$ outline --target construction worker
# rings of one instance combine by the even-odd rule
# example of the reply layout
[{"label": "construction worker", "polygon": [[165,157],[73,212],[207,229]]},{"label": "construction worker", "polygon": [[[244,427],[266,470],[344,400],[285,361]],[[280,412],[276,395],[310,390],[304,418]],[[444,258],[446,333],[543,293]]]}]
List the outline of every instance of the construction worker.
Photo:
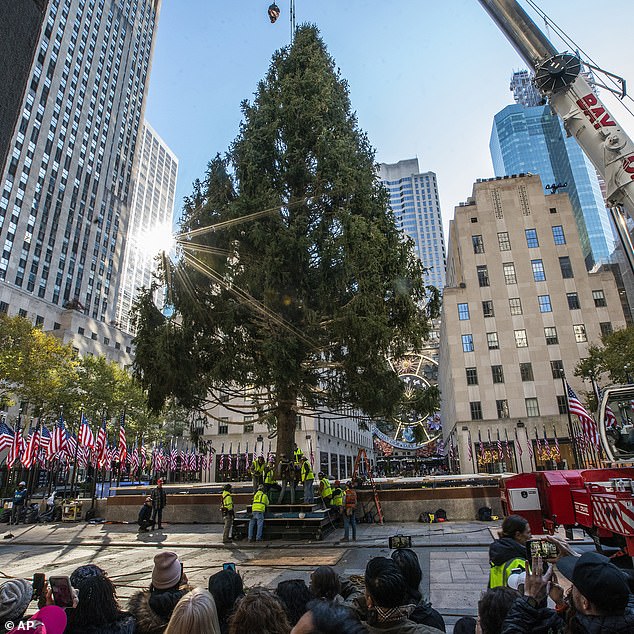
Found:
[{"label": "construction worker", "polygon": [[321,470],[318,474],[319,480],[319,496],[322,500],[325,510],[331,504],[332,496],[332,488],[329,480],[325,474]]},{"label": "construction worker", "polygon": [[306,456],[302,455],[301,460],[301,479],[304,490],[304,504],[314,504],[314,492],[313,488],[314,484],[314,473],[309,461],[307,460]]},{"label": "construction worker", "polygon": [[[252,515],[248,527],[248,536],[249,542],[262,541],[263,528],[266,509],[269,504],[269,500],[264,490],[264,485],[259,485],[257,490],[254,495],[252,503]],[[254,540],[254,532],[257,523],[257,530],[256,537]]]},{"label": "construction worker", "polygon": [[296,464],[301,464],[301,458],[303,457],[303,453],[296,443],[294,445],[294,459]]},{"label": "construction worker", "polygon": [[278,466],[281,483],[281,488],[277,503],[282,504],[285,496],[287,485],[290,489],[291,504],[295,504],[295,491],[296,479],[295,466],[293,462],[291,462],[285,454],[280,454],[280,461]]},{"label": "construction worker", "polygon": [[344,500],[344,537],[342,541],[349,541],[349,535],[350,527],[352,527],[352,537],[353,541],[356,541],[356,518],[357,496],[356,492],[353,487],[352,482],[347,482]]},{"label": "construction worker", "polygon": [[264,473],[264,490],[267,495],[270,495],[272,489],[279,489],[275,472],[275,463],[269,463],[265,466]]},{"label": "construction worker", "polygon": [[224,523],[223,539],[222,540],[223,543],[230,543],[231,541],[230,534],[232,531],[234,516],[234,505],[232,495],[232,484],[226,484],[223,488],[221,510]]},{"label": "construction worker", "polygon": [[333,508],[337,511],[337,515],[341,515],[342,511],[343,503],[344,493],[339,480],[335,480],[334,485],[332,491],[331,508]]},{"label": "construction worker", "polygon": [[252,490],[254,494],[260,485],[264,483],[264,472],[266,465],[264,458],[261,454],[251,465],[252,483],[253,487]]}]

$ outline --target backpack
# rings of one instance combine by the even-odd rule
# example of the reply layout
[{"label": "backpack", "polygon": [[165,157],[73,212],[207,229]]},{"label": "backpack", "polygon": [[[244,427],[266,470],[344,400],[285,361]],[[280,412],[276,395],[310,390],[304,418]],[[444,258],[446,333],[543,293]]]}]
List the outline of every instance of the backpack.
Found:
[{"label": "backpack", "polygon": [[426,511],[428,512],[422,512],[419,516],[419,522],[424,523],[434,523],[437,521],[434,513],[432,512]]},{"label": "backpack", "polygon": [[492,521],[492,511],[490,507],[482,507],[478,509],[476,517],[478,521]]},{"label": "backpack", "polygon": [[441,522],[447,521],[447,514],[445,510],[441,508],[438,508],[435,513],[436,521]]}]

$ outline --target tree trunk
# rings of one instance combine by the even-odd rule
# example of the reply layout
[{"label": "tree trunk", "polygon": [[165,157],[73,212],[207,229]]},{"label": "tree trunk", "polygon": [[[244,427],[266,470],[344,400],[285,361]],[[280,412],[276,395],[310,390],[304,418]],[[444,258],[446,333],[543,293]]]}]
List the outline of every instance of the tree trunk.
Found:
[{"label": "tree trunk", "polygon": [[297,414],[296,409],[296,399],[286,398],[283,400],[280,399],[277,411],[277,442],[276,463],[278,463],[280,455],[285,454],[289,459],[293,459],[296,425],[296,418]]}]

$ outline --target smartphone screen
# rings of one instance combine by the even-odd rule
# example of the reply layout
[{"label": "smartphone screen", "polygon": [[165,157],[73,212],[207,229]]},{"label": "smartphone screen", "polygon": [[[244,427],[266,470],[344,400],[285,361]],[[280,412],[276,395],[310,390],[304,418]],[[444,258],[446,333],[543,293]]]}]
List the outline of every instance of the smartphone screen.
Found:
[{"label": "smartphone screen", "polygon": [[56,577],[54,576],[49,578],[49,581],[52,592],[55,605],[64,608],[73,606],[73,595],[72,588],[69,577],[60,576]]},{"label": "smartphone screen", "polygon": [[33,578],[33,594],[32,596],[33,600],[39,600],[42,594],[44,588],[45,580],[45,573],[34,573]]},{"label": "smartphone screen", "polygon": [[556,545],[545,540],[529,540],[526,545],[527,553],[527,558],[530,562],[534,556],[541,556],[543,560],[557,557],[558,553]]},{"label": "smartphone screen", "polygon": [[232,562],[228,562],[230,563],[224,563],[223,566],[223,570],[231,570],[235,572],[236,570],[236,564]]}]

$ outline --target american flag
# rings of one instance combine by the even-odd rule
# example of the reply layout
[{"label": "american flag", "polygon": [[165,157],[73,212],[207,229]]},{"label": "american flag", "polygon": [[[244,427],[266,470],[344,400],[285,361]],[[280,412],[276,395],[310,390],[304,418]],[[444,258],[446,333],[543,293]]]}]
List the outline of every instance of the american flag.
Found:
[{"label": "american flag", "polygon": [[605,423],[606,429],[615,428],[617,427],[617,419],[613,411],[609,405],[606,405],[605,414]]},{"label": "american flag", "polygon": [[556,431],[556,429],[553,425],[554,439],[557,456],[561,456],[561,454],[558,439]]},{"label": "american flag", "polygon": [[528,428],[525,428],[527,440],[527,447],[529,455],[529,456],[532,460],[534,456],[533,445],[532,447],[532,442],[528,434]]},{"label": "american flag", "polygon": [[30,428],[28,436],[28,440],[26,446],[22,459],[23,468],[29,469],[36,461],[39,445],[39,431],[36,429]]},{"label": "american flag", "polygon": [[125,427],[125,419],[126,413],[125,408],[120,417],[119,434],[118,444],[119,452],[119,459],[121,467],[123,467],[126,461],[127,457],[127,449]]},{"label": "american flag", "polygon": [[147,464],[147,454],[145,446],[142,440],[141,439],[140,460],[140,465],[142,472],[146,470]]},{"label": "american flag", "polygon": [[499,430],[498,429],[497,436],[497,442],[498,460],[501,461],[504,459],[503,449],[499,434]]},{"label": "american flag", "polygon": [[81,447],[85,448],[90,449],[94,448],[95,444],[95,440],[94,435],[91,429],[88,421],[82,412],[81,419],[79,435],[79,443]]},{"label": "american flag", "polygon": [[108,459],[107,444],[106,416],[102,416],[102,423],[98,431],[95,446],[96,459],[98,468],[103,468]]},{"label": "american flag", "polygon": [[69,433],[65,431],[66,437],[64,441],[64,449],[65,453],[69,460],[74,460],[75,455],[78,451],[78,447],[77,440],[75,434]]},{"label": "american flag", "polygon": [[24,440],[19,425],[19,421],[18,419],[10,448],[7,457],[7,466],[10,470],[14,465],[19,460],[23,453],[24,449]]},{"label": "american flag", "polygon": [[7,424],[3,419],[0,423],[0,451],[10,447],[13,441],[14,435],[13,431]]},{"label": "american flag", "polygon": [[63,413],[60,413],[59,419],[53,430],[51,446],[50,452],[53,456],[57,454],[61,451],[65,449],[66,438],[66,434],[63,416]]},{"label": "american flag", "polygon": [[40,446],[40,450],[43,451],[45,459],[49,459],[52,455],[51,451],[52,437],[50,432],[46,426],[42,425],[40,432],[40,440],[39,438]]},{"label": "american flag", "polygon": [[137,471],[139,464],[139,457],[138,444],[135,444],[132,452],[130,458],[130,464],[131,472],[134,473]]},{"label": "american flag", "polygon": [[471,434],[469,430],[468,435],[468,449],[467,447],[468,453],[468,459],[471,463],[473,460],[473,452]]},{"label": "american flag", "polygon": [[178,450],[174,447],[173,447],[170,452],[169,461],[169,469],[172,471],[176,471],[178,466]]},{"label": "american flag", "polygon": [[568,407],[571,414],[577,415],[582,425],[584,435],[588,441],[593,443],[596,447],[599,445],[598,431],[595,423],[588,411],[583,406],[570,386],[566,383],[568,403]]},{"label": "american flag", "polygon": [[544,449],[548,454],[550,457],[550,448],[549,443],[547,437],[546,430],[544,429],[545,436],[544,437]]},{"label": "american flag", "polygon": [[508,432],[506,428],[505,429],[505,448],[507,457],[509,461],[510,464],[512,460],[512,454],[509,443]]}]

